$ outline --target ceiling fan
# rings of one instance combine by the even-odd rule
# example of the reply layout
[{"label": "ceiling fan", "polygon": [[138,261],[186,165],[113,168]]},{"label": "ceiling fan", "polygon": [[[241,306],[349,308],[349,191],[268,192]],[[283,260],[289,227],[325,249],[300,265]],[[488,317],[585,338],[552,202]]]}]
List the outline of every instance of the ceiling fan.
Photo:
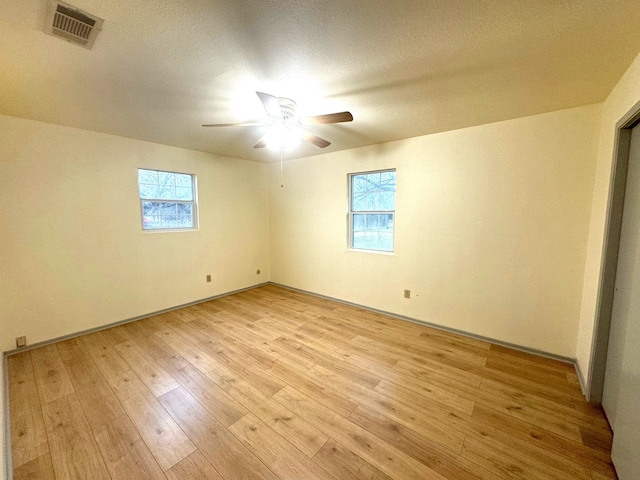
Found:
[{"label": "ceiling fan", "polygon": [[306,117],[299,117],[296,113],[296,102],[291,99],[283,97],[278,97],[262,92],[256,92],[264,107],[269,118],[267,122],[253,123],[207,124],[201,126],[206,127],[260,126],[269,126],[268,130],[253,147],[262,148],[276,140],[281,147],[292,137],[296,137],[322,148],[329,146],[330,142],[318,136],[304,130],[302,126],[348,122],[354,120],[352,115],[349,111]]}]

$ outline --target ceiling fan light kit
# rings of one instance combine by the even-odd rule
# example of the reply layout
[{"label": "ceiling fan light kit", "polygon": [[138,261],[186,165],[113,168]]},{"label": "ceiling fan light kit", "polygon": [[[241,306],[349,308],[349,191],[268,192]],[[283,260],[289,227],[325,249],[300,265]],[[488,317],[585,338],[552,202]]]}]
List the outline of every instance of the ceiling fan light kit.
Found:
[{"label": "ceiling fan light kit", "polygon": [[202,127],[260,126],[269,126],[266,133],[259,139],[253,148],[262,148],[266,146],[273,146],[281,150],[294,146],[300,139],[324,149],[332,143],[303,129],[307,125],[316,125],[349,122],[354,119],[350,112],[341,112],[300,118],[296,114],[296,102],[290,98],[278,97],[262,92],[256,92],[265,109],[268,116],[268,123],[205,124]]},{"label": "ceiling fan light kit", "polygon": [[[264,137],[259,141],[264,141],[267,148],[274,150],[284,149],[285,150],[289,150],[299,145],[301,140],[301,127],[302,126],[280,121],[275,121],[268,129]],[[259,148],[263,146],[256,144],[253,148]]]}]

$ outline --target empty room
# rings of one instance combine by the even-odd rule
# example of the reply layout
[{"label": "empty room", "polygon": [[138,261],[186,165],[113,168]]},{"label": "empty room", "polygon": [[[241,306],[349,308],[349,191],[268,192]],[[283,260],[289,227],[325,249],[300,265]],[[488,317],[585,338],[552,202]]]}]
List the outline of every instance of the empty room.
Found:
[{"label": "empty room", "polygon": [[640,3],[636,0],[346,0],[0,0],[0,349],[2,354],[0,468],[4,479],[255,479],[638,480],[640,474],[640,126]]}]

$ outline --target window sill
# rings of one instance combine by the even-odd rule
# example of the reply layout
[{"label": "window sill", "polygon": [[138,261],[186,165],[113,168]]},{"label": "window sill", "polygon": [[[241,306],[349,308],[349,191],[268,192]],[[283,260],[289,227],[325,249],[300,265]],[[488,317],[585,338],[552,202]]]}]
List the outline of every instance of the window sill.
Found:
[{"label": "window sill", "polygon": [[169,233],[193,232],[195,232],[199,231],[199,228],[191,228],[187,229],[143,229],[140,231],[144,234],[148,234]]},{"label": "window sill", "polygon": [[381,255],[386,256],[394,256],[395,251],[388,251],[372,250],[362,249],[348,248],[347,250],[348,252],[363,253],[369,253]]}]

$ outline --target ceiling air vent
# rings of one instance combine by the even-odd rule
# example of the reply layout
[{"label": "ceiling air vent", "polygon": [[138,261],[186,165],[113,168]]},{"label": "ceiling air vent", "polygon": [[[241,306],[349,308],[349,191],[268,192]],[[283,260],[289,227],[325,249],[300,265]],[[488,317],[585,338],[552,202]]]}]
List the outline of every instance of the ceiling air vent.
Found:
[{"label": "ceiling air vent", "polygon": [[82,11],[70,5],[57,1],[52,1],[49,2],[44,32],[61,38],[89,49],[93,46],[97,35],[101,28],[103,20]]}]

